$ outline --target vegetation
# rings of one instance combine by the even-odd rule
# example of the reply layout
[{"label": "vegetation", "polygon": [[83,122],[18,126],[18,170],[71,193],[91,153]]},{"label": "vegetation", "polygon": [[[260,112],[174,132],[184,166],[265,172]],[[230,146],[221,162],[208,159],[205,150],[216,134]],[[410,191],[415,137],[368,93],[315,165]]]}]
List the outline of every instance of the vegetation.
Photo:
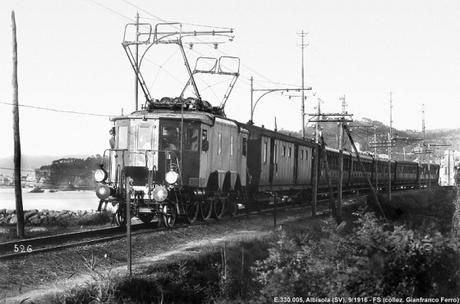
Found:
[{"label": "vegetation", "polygon": [[[134,278],[99,276],[85,287],[74,289],[47,299],[47,303],[200,303],[273,303],[273,296],[354,297],[376,295],[391,297],[454,297],[460,293],[460,237],[445,228],[442,223],[453,218],[452,193],[447,192],[439,208],[451,211],[431,214],[422,221],[417,217],[413,223],[409,217],[393,222],[377,218],[373,213],[362,210],[353,214],[347,214],[347,219],[355,219],[354,224],[347,224],[349,229],[338,229],[333,219],[315,219],[307,225],[303,222],[294,222],[282,228],[268,239],[251,241],[215,248],[192,258],[184,258],[172,262],[150,267]],[[420,198],[416,198],[404,208],[413,207]],[[424,228],[428,222],[430,231]],[[96,269],[91,261],[91,269]],[[432,206],[427,202],[425,208]]]}]

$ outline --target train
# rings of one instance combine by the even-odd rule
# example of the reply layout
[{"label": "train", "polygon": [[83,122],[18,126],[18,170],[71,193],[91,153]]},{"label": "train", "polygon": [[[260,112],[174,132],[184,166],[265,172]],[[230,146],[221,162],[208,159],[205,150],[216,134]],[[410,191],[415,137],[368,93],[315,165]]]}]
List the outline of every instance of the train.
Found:
[{"label": "train", "polygon": [[[239,75],[239,58],[230,56],[212,57],[198,57],[193,71],[183,45],[193,45],[185,39],[205,36],[209,39],[226,38],[233,41],[233,29],[203,30],[186,30],[183,24],[173,23],[159,23],[153,26],[146,24],[127,24],[122,44],[145,98],[145,105],[130,114],[112,117],[110,148],[103,152],[103,162],[93,175],[97,183],[96,194],[99,199],[98,210],[110,203],[117,207],[115,219],[120,226],[125,225],[128,211],[145,223],[153,222],[162,223],[167,227],[173,227],[178,219],[189,223],[236,215],[239,211],[259,209],[276,202],[287,203],[311,201],[315,175],[319,192],[325,193],[328,186],[325,168],[320,159],[324,156],[328,159],[330,177],[335,184],[339,175],[339,151],[329,148],[324,149],[314,141],[295,137],[248,123],[243,123],[226,117],[224,108]],[[351,152],[343,152],[343,189],[348,192],[367,188],[368,177],[382,191],[390,178],[393,189],[423,187],[438,183],[439,165],[434,165],[391,161],[390,175],[388,161],[378,160],[370,155],[361,155],[364,171]],[[178,97],[153,98],[142,73],[141,65],[145,55],[153,46],[159,44],[179,48],[189,78]],[[220,105],[211,104],[202,97],[195,78],[203,74],[229,78],[229,85]],[[215,48],[222,41],[214,43]]]},{"label": "train", "polygon": [[[297,202],[311,199],[314,173],[314,161],[318,162],[318,192],[328,192],[324,165],[316,155],[326,154],[329,166],[329,176],[335,185],[339,175],[338,168],[339,151],[331,148],[323,149],[313,141],[295,137],[261,127],[227,118],[209,106],[203,106],[203,101],[196,99],[167,98],[159,102],[151,103],[143,109],[127,115],[113,117],[112,147],[104,152],[105,161],[95,173],[97,184],[96,194],[100,200],[99,209],[104,202],[119,206],[116,213],[117,224],[123,225],[126,221],[126,201],[130,202],[132,215],[147,223],[157,218],[167,227],[173,227],[177,219],[183,219],[189,223],[234,215],[240,210],[255,210],[272,203],[274,195],[286,202]],[[380,191],[387,187],[389,177],[393,189],[424,187],[438,183],[439,166],[406,161],[391,161],[391,175],[388,174],[389,160],[378,160],[372,155],[359,155],[364,167],[364,172],[352,152],[343,151],[343,190],[358,190],[368,188],[367,177],[374,184],[378,181]]]}]

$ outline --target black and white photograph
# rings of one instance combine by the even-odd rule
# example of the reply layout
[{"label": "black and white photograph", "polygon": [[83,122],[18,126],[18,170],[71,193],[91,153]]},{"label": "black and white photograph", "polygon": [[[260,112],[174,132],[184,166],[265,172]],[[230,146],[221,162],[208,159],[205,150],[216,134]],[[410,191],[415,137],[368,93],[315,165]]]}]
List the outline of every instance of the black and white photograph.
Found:
[{"label": "black and white photograph", "polygon": [[220,304],[269,303],[460,303],[460,2],[455,0],[234,0],[170,0],[4,0],[0,2],[0,246],[0,304],[189,303]]}]

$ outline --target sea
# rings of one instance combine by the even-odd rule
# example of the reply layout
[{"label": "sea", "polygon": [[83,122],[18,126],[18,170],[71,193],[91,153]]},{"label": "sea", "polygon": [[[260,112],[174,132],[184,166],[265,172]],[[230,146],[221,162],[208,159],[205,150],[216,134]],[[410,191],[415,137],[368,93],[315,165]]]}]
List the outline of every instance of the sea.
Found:
[{"label": "sea", "polygon": [[[31,188],[23,188],[22,194],[23,198],[23,210],[29,210],[36,209],[40,210],[44,209],[53,210],[70,210],[74,211],[81,210],[96,210],[98,206],[99,200],[96,196],[95,191],[65,191],[49,192],[49,190],[45,190],[45,192],[39,193],[30,193]],[[0,188],[0,209],[15,209],[15,199],[14,188]]]}]

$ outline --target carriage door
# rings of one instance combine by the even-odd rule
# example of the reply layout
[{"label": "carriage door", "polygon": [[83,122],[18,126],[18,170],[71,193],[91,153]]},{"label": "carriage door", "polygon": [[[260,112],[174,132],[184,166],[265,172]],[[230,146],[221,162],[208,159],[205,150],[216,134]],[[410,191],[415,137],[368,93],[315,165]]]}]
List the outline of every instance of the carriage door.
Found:
[{"label": "carriage door", "polygon": [[293,182],[294,180],[294,184],[297,184],[298,178],[298,169],[299,171],[298,164],[298,156],[299,146],[300,145],[296,144],[294,146],[294,168],[293,172],[294,176],[292,177],[294,177]]},{"label": "carriage door", "polygon": [[200,150],[199,155],[200,160],[199,175],[199,187],[206,187],[207,181],[208,176],[209,178],[210,172],[210,167],[209,163],[211,150],[210,143],[210,128],[208,125],[202,124],[200,130]]},{"label": "carriage door", "polygon": [[181,162],[182,166],[183,181],[184,185],[188,185],[194,187],[199,187],[200,155],[199,142],[200,144],[200,132],[199,123],[195,122],[184,122],[183,131],[183,161]]},{"label": "carriage door", "polygon": [[275,143],[275,139],[274,138],[270,138],[270,158],[269,177],[269,183],[272,184],[277,171],[278,155],[277,147]]}]

